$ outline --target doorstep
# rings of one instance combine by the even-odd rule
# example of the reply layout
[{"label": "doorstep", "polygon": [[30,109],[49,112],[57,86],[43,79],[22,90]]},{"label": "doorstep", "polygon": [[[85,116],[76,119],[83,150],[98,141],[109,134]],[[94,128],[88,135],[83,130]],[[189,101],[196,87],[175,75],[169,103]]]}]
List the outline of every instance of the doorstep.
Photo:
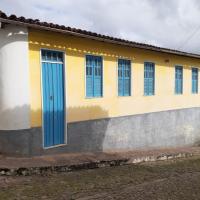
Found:
[{"label": "doorstep", "polygon": [[88,153],[76,153],[72,154],[70,153],[54,155],[50,155],[31,157],[28,158],[0,156],[0,176],[23,175],[41,175],[50,173],[61,172],[67,172],[84,169],[92,169],[104,167],[116,166],[128,164],[134,164],[144,162],[166,160],[181,158],[192,157],[190,156],[200,155],[200,147],[188,147],[184,148],[180,148],[158,149],[144,150],[130,151],[110,152]]}]

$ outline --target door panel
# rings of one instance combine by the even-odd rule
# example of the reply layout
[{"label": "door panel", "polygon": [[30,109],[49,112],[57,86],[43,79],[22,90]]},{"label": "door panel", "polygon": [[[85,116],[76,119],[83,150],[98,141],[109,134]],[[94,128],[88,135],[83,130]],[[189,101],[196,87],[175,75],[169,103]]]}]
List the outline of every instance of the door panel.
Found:
[{"label": "door panel", "polygon": [[[47,147],[53,146],[61,144],[64,144],[64,82],[63,67],[63,63],[61,62],[55,62],[57,54],[53,52],[49,51],[46,52],[47,56],[45,57],[49,60],[42,61],[42,73],[43,101],[43,120],[44,142],[44,146]],[[42,52],[42,55],[44,55],[44,52]]]}]

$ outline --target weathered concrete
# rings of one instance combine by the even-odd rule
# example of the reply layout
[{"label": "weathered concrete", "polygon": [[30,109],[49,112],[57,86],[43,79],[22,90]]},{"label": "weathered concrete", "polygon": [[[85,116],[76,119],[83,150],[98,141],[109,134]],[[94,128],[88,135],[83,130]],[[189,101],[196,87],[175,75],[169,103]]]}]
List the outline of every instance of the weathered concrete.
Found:
[{"label": "weathered concrete", "polygon": [[13,155],[28,155],[39,154],[40,150],[41,152],[42,142],[42,135],[41,128],[31,128],[33,129],[17,130],[7,131],[5,130],[0,130],[0,153],[1,153],[9,155],[15,154]]},{"label": "weathered concrete", "polygon": [[11,154],[32,155],[37,155],[64,152],[89,152],[108,151],[129,150],[142,149],[159,148],[174,147],[198,145],[200,142],[200,108],[187,108],[189,109],[184,109],[152,113],[139,115],[97,120],[73,123],[68,123],[67,140],[67,145],[44,150],[42,146],[42,135],[41,128],[34,128],[30,130],[12,131],[0,131],[0,152]]}]

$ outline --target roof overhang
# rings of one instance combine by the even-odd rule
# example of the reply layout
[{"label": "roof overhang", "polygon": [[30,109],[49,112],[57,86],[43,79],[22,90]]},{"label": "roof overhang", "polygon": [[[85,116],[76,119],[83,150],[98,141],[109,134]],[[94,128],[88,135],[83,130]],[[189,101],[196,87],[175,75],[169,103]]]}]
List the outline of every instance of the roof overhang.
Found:
[{"label": "roof overhang", "polygon": [[[36,29],[50,31],[60,33],[73,35],[74,36],[86,38],[103,42],[121,45],[130,47],[143,49],[153,51],[170,54],[195,58],[200,59],[200,55],[191,53],[174,50],[145,44],[139,43],[134,42],[121,39],[117,38],[113,38],[108,36],[101,35],[94,33],[77,29],[74,29],[77,31],[67,30],[67,27],[56,25],[60,28],[49,27],[51,26],[46,26],[34,23],[29,23],[18,20],[14,20],[0,17],[0,22],[2,23],[11,24],[28,27]],[[96,35],[98,36],[94,36],[94,34]]]}]

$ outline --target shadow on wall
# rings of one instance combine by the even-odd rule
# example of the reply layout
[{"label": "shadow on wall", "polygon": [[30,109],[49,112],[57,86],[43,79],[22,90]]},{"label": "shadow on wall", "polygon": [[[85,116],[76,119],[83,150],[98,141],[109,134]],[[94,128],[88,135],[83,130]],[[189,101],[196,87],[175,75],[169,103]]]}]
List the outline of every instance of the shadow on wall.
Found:
[{"label": "shadow on wall", "polygon": [[[30,110],[28,104],[20,107],[16,107],[12,109],[8,109],[0,112],[0,152],[9,154],[30,155],[36,155],[52,153],[65,152],[95,152],[103,151],[103,145],[105,138],[106,133],[109,122],[108,116],[108,112],[99,106],[81,107],[72,107],[67,109],[67,115],[71,117],[75,120],[80,118],[84,119],[91,118],[91,116],[95,116],[95,118],[104,118],[100,120],[92,120],[79,122],[67,123],[67,145],[59,148],[55,148],[44,151],[43,146],[42,132],[41,127],[30,128]],[[41,118],[41,110],[36,111],[32,111],[32,116]]]},{"label": "shadow on wall", "polygon": [[0,153],[17,154],[27,154],[30,145],[31,145],[30,137],[29,131],[28,133],[30,126],[30,109],[29,105],[22,105],[24,106],[19,106],[14,108],[8,109],[3,109],[1,106],[0,113]]},{"label": "shadow on wall", "polygon": [[194,144],[194,146],[199,147],[200,147],[200,139],[198,139]]},{"label": "shadow on wall", "polygon": [[[81,119],[79,118],[86,119],[92,119],[92,116],[98,119],[99,120],[90,120],[79,122],[68,123],[68,134],[67,132],[68,137],[67,142],[69,146],[70,150],[87,152],[88,151],[103,151],[103,145],[107,129],[109,123],[108,112],[100,107],[101,106],[90,106],[88,107],[71,107],[67,109],[67,115],[71,117],[69,118],[74,121],[76,118]],[[99,118],[103,118],[100,121]]]},{"label": "shadow on wall", "polygon": [[1,106],[0,113],[0,130],[11,130],[26,129],[30,128],[30,106],[28,105],[24,105],[22,106],[18,106],[12,109],[5,109],[2,107]]},{"label": "shadow on wall", "polygon": [[[94,119],[107,118],[108,116],[108,112],[100,107],[101,106],[89,106],[85,107],[71,107],[67,108],[67,116],[69,116],[71,122],[72,121],[79,121]],[[77,120],[80,119],[82,120]]]},{"label": "shadow on wall", "polygon": [[[43,150],[43,144],[42,131],[41,127],[30,128],[30,112],[28,104],[23,106],[0,112],[0,153],[6,153],[11,155],[15,154],[22,155],[37,155],[53,153],[84,152],[99,152],[107,150],[153,148],[185,146],[191,145],[200,146],[200,137],[199,133],[200,127],[199,121],[200,109],[190,109],[165,112],[161,112],[143,115],[129,116],[110,119],[107,111],[98,106],[80,107],[71,107],[67,109],[67,115],[74,120],[79,119],[79,122],[68,123],[67,126],[68,130],[67,135],[67,145],[60,147]],[[32,111],[32,115],[41,117],[41,110]],[[80,121],[80,118],[85,119],[91,119],[92,116],[99,119],[97,120]]]}]

